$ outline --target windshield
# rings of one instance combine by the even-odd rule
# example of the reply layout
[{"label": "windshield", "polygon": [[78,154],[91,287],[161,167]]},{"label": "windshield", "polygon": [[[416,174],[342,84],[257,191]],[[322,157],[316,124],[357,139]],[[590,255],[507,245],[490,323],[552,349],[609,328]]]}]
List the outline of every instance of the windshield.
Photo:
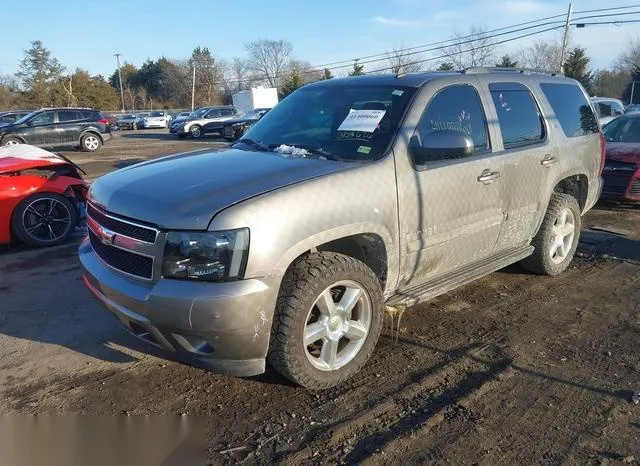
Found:
[{"label": "windshield", "polygon": [[284,145],[313,150],[341,159],[360,160],[374,160],[380,158],[386,151],[397,130],[400,121],[416,89],[402,86],[362,85],[329,85],[305,87],[299,89],[283,100],[259,120],[240,140],[246,139],[256,141],[271,149]]},{"label": "windshield", "polygon": [[150,115],[152,117],[162,117],[164,116],[164,112],[160,111],[154,111],[156,112],[151,112]]},{"label": "windshield", "polygon": [[28,120],[35,114],[39,111],[35,111],[28,114],[14,122],[13,124],[17,124],[16,125],[25,123]]},{"label": "windshield", "polygon": [[603,126],[603,132],[607,141],[612,142],[635,143],[640,143],[640,118],[632,118],[620,117]]}]

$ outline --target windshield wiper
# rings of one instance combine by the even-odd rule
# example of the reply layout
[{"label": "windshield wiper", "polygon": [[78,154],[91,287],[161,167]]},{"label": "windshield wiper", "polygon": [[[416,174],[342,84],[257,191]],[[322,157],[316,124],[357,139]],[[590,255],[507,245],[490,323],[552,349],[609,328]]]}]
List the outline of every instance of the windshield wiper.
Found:
[{"label": "windshield wiper", "polygon": [[[342,161],[342,159],[319,148],[307,145],[301,144],[287,144],[285,145],[304,150],[311,154],[319,156],[329,160]],[[280,144],[272,144],[268,146],[272,150],[282,145]]]},{"label": "windshield wiper", "polygon": [[270,147],[258,141],[246,138],[244,138],[239,140],[231,146],[233,147],[237,144],[242,143],[258,149],[262,151],[269,151]]}]

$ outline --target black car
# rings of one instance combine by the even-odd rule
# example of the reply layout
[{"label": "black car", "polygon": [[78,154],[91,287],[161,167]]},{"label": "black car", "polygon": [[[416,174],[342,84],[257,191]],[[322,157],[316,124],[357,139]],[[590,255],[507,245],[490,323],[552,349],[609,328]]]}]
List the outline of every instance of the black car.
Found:
[{"label": "black car", "polygon": [[5,146],[23,143],[39,147],[54,148],[68,146],[78,146],[85,151],[92,152],[98,149],[107,141],[111,139],[111,131],[108,119],[103,116],[98,110],[87,108],[44,108],[30,113],[22,118],[9,125],[0,127],[0,145]]},{"label": "black car", "polygon": [[31,110],[13,110],[9,111],[4,111],[0,112],[0,127],[8,125],[13,123],[19,119],[27,115],[33,111]]},{"label": "black car", "polygon": [[242,115],[241,117],[221,122],[222,126],[221,134],[229,141],[233,141],[241,137],[248,129],[265,115],[271,108],[257,108]]}]

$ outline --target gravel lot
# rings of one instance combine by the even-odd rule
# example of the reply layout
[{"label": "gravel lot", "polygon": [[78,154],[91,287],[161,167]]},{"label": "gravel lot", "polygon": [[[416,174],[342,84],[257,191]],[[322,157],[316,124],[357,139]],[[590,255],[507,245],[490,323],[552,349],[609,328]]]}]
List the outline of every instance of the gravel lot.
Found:
[{"label": "gravel lot", "polygon": [[[307,464],[334,462],[384,464],[450,463],[497,464],[568,463],[572,464],[633,463],[640,461],[640,406],[630,402],[633,391],[640,389],[640,208],[616,205],[600,205],[585,218],[585,229],[577,260],[565,274],[555,278],[532,276],[515,265],[409,311],[403,317],[397,344],[386,330],[370,363],[348,384],[319,393],[296,388],[272,373],[244,380],[218,375],[167,359],[167,355],[135,341],[101,310],[82,283],[76,252],[78,241],[44,251],[16,247],[0,254],[0,413],[181,414],[200,416],[207,424],[208,455],[212,463]],[[97,153],[64,152],[87,171],[89,179],[141,160],[183,151],[226,147],[226,143],[213,137],[199,141],[179,140],[164,131],[124,132]]]}]

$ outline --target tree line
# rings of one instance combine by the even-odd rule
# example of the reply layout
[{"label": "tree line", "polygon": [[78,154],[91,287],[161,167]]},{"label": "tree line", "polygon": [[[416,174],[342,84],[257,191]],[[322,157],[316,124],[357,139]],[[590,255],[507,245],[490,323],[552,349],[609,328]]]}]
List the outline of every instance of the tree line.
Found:
[{"label": "tree line", "polygon": [[[120,109],[123,104],[127,111],[155,108],[191,108],[193,79],[195,75],[194,105],[199,106],[231,103],[233,93],[256,86],[276,87],[281,98],[307,83],[340,75],[355,76],[368,73],[407,71],[451,70],[477,66],[520,67],[556,72],[560,69],[562,50],[561,37],[538,41],[508,54],[500,54],[501,49],[482,26],[472,26],[468,32],[453,34],[439,57],[428,57],[400,45],[380,57],[375,63],[354,61],[350,68],[316,70],[309,62],[296,58],[292,43],[284,40],[258,39],[244,44],[244,56],[225,60],[216,57],[208,47],[196,46],[187,59],[159,58],[155,60],[148,59],[138,67],[126,61],[108,77],[93,75],[80,68],[66,69],[39,40],[32,41],[19,64],[18,73],[12,76],[0,76],[0,108],[37,108],[45,106],[84,106],[110,110]],[[573,44],[569,36],[569,46],[563,65],[565,75],[579,80],[591,95],[621,98],[627,104],[631,97],[631,80],[640,81],[640,39],[629,41],[610,69],[592,70],[586,48]],[[640,86],[636,86],[638,95],[634,96],[634,102],[640,102]]]}]

